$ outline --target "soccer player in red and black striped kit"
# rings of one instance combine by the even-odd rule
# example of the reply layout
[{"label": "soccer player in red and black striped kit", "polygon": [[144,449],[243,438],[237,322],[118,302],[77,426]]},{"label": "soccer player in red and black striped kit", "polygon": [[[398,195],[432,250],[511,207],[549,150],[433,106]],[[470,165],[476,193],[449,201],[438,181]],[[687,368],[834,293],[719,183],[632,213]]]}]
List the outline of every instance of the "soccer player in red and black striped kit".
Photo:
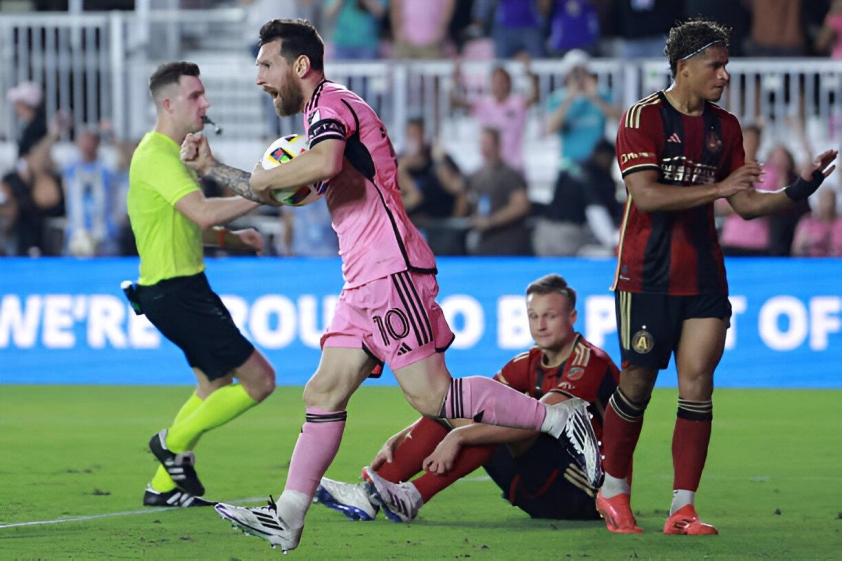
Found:
[{"label": "soccer player in red and black striped kit", "polygon": [[745,162],[740,125],[735,116],[715,105],[728,82],[728,29],[714,22],[698,19],[679,24],[670,31],[665,48],[675,82],[669,89],[651,94],[627,110],[617,134],[617,155],[628,194],[619,247],[618,264],[613,286],[622,360],[621,384],[610,399],[604,422],[603,440],[605,481],[597,496],[597,508],[612,533],[641,533],[630,506],[630,465],[658,371],[665,368],[675,352],[679,394],[677,415],[672,444],[674,488],[670,513],[663,530],[665,534],[708,535],[719,533],[713,526],[700,521],[693,503],[705,462],[711,433],[713,373],[722,355],[731,313],[724,263],[714,224],[713,201],[725,197],[736,212],[746,220],[774,213],[810,196],[833,170],[837,151],[826,151],[791,185],[774,193],[754,190],[762,170],[758,162]]}]

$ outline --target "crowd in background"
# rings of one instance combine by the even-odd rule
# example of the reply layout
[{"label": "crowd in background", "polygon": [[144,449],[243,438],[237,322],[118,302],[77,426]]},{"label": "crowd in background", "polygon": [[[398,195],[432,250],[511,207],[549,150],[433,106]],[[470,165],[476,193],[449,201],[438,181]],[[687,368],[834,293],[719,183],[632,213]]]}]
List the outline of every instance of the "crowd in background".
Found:
[{"label": "crowd in background", "polygon": [[[246,36],[253,39],[261,23],[275,17],[306,17],[323,30],[329,60],[414,59],[453,59],[454,69],[451,106],[475,119],[482,162],[476,170],[461,169],[419,116],[409,119],[400,151],[401,191],[409,213],[438,255],[612,255],[618,240],[625,196],[609,131],[623,113],[612,92],[599,84],[588,68],[591,57],[661,58],[665,34],[675,21],[700,14],[732,26],[731,56],[842,58],[842,0],[378,0],[180,0],[182,9],[237,6],[246,10]],[[134,143],[114,140],[107,122],[73,130],[62,111],[47,123],[40,84],[23,81],[5,94],[22,126],[14,169],[4,170],[0,190],[0,255],[131,255],[136,252],[125,210],[128,166]],[[842,217],[838,217],[835,184],[824,186],[812,209],[806,204],[784,215],[746,221],[731,213],[727,203],[715,205],[721,227],[721,242],[726,255],[842,256]],[[544,101],[541,135],[556,135],[560,147],[552,196],[543,204],[530,200],[523,153],[528,109],[539,103],[537,84],[529,69],[532,59],[559,58],[563,85]],[[268,245],[276,255],[336,255],[336,241],[323,200],[305,208],[259,211],[278,217],[283,235]],[[763,122],[743,123],[747,158],[764,162],[765,175],[759,189],[778,189],[792,181],[801,166],[789,145],[763,138]],[[505,66],[494,67],[482,98],[466,96],[460,60],[511,60],[521,60],[532,91],[517,91]],[[787,125],[798,141],[799,153],[813,154],[803,122],[793,117]],[[55,142],[71,138],[75,156],[56,162],[52,156]],[[34,10],[67,10],[67,1],[36,0],[28,4]],[[86,0],[83,9],[103,9],[100,3]],[[134,3],[126,0],[111,8],[134,9]],[[115,157],[106,160],[101,153],[103,143]],[[216,192],[215,185],[205,185],[208,194]]]}]

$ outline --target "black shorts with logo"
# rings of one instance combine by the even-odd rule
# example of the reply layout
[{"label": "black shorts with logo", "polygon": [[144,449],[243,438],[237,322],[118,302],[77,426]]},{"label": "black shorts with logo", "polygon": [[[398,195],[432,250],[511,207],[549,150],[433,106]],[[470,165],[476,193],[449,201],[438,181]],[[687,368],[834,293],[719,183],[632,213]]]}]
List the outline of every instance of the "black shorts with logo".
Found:
[{"label": "black shorts with logo", "polygon": [[691,296],[678,296],[662,294],[634,293],[615,291],[615,311],[617,319],[617,328],[620,344],[622,364],[661,369],[667,368],[672,353],[676,350],[681,336],[683,322],[688,319],[715,318],[721,319],[729,324],[732,313],[730,301],[725,294],[707,294]]},{"label": "black shorts with logo", "polygon": [[137,286],[137,298],[143,312],[152,324],[168,339],[178,346],[184,353],[190,366],[198,368],[211,380],[221,378],[245,363],[254,350],[254,346],[242,335],[219,296],[211,289],[204,273],[190,276],[167,279],[153,285]]},{"label": "black shorts with logo", "polygon": [[599,518],[595,505],[596,490],[586,484],[571,457],[559,441],[549,435],[541,434],[530,449],[520,456],[514,458],[506,445],[499,445],[493,456],[483,467],[492,479],[502,490],[504,499],[521,509],[534,518],[573,520],[594,520]]}]

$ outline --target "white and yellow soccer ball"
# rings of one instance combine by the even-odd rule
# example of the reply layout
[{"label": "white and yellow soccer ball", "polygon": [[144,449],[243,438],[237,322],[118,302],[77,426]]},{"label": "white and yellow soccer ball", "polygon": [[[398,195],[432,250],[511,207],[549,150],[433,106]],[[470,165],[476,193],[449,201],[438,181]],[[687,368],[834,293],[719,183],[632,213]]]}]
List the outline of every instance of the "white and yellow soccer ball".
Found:
[{"label": "white and yellow soccer ball", "polygon": [[[292,134],[277,138],[266,150],[261,161],[262,167],[266,169],[271,169],[289,161],[307,151],[309,146],[308,140],[303,135]],[[273,190],[272,195],[275,200],[285,205],[294,206],[302,206],[310,204],[322,198],[327,188],[327,183],[321,182],[316,184]]]}]

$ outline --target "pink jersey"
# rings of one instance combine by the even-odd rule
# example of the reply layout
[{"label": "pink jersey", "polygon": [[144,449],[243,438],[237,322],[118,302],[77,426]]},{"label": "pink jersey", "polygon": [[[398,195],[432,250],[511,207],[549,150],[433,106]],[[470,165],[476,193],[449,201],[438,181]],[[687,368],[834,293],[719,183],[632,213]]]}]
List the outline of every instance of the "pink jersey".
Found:
[{"label": "pink jersey", "polygon": [[478,100],[472,104],[471,113],[481,127],[491,127],[499,130],[502,155],[507,164],[518,170],[523,171],[524,167],[523,138],[526,125],[527,107],[527,97],[519,94],[511,94],[502,103],[498,103],[493,97],[486,97]]},{"label": "pink jersey", "polygon": [[410,221],[402,202],[397,182],[397,165],[395,153],[384,125],[371,107],[361,98],[343,86],[324,80],[315,90],[304,111],[304,125],[307,130],[311,148],[324,140],[335,139],[345,141],[343,169],[329,183],[325,196],[332,219],[332,225],[338,236],[345,288],[357,287],[376,279],[407,270],[419,273],[437,273],[434,255],[420,233]]}]

